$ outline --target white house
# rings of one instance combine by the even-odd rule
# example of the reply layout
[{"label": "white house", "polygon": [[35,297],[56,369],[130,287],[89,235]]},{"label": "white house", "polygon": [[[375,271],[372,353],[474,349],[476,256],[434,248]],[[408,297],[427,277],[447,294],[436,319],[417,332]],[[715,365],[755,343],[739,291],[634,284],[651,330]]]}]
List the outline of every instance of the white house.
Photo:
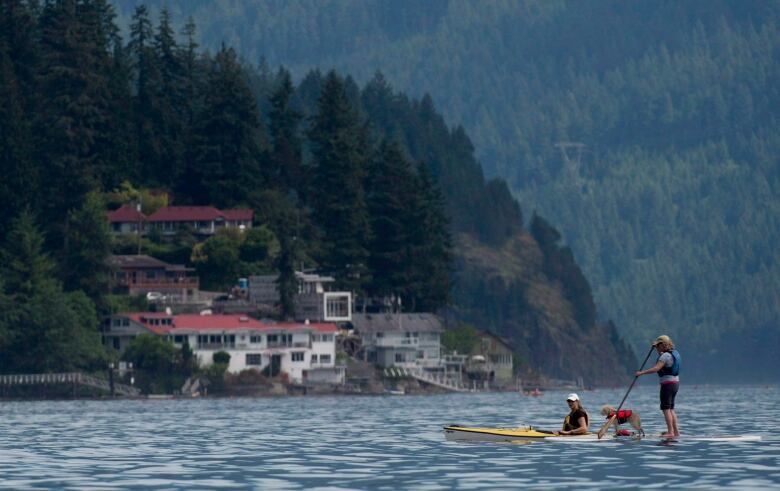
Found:
[{"label": "white house", "polygon": [[234,373],[247,369],[255,368],[271,376],[285,373],[293,383],[324,383],[339,384],[344,382],[345,368],[336,364],[335,338],[337,326],[331,323],[265,323],[242,315],[171,315],[163,313],[123,313],[109,316],[103,324],[103,343],[122,352],[136,335],[146,332],[164,336],[180,349],[186,342],[192,350],[201,366],[212,364],[214,352],[224,351],[231,356],[227,371]]}]

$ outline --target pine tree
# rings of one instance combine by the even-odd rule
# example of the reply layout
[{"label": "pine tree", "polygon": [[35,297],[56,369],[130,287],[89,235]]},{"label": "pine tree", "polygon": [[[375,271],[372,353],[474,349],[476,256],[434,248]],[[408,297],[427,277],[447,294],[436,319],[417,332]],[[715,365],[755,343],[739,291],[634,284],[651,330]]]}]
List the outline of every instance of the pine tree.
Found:
[{"label": "pine tree", "polygon": [[412,298],[415,302],[414,309],[418,311],[436,311],[450,303],[453,284],[453,245],[449,221],[445,208],[445,197],[434,181],[426,164],[421,161],[417,167],[417,178],[415,182],[422,203],[413,215],[412,242],[417,245],[411,258],[412,279],[410,283],[414,289]]},{"label": "pine tree", "polygon": [[381,297],[392,297],[396,302],[408,292],[413,273],[411,270],[413,250],[422,244],[412,242],[413,213],[422,206],[411,165],[405,157],[397,143],[384,140],[380,145],[371,164],[366,186],[366,202],[370,217],[372,239],[369,245],[369,265],[372,280],[367,289],[370,295]]},{"label": "pine tree", "polygon": [[37,170],[32,157],[32,138],[30,122],[21,104],[23,97],[15,75],[12,59],[9,55],[9,48],[4,39],[0,38],[0,176],[0,209],[7,211],[0,216],[0,236],[5,236],[10,226],[11,213],[34,205],[38,183]]},{"label": "pine tree", "polygon": [[155,127],[160,144],[159,160],[157,164],[157,175],[160,183],[171,187],[181,175],[182,171],[184,149],[183,142],[188,116],[186,93],[188,89],[184,62],[191,62],[182,53],[176,42],[168,10],[164,7],[160,13],[159,23],[153,44],[159,71],[159,88],[155,98],[157,105],[153,114]]},{"label": "pine tree", "polygon": [[56,269],[56,263],[44,252],[44,238],[38,229],[33,214],[28,210],[24,210],[12,221],[12,227],[0,249],[0,274],[4,279],[6,290],[15,298],[29,298],[39,292],[48,292],[55,288],[54,274]]},{"label": "pine tree", "polygon": [[306,188],[303,171],[301,142],[298,133],[298,126],[301,120],[301,114],[290,107],[290,101],[294,91],[289,71],[280,69],[278,76],[279,82],[278,88],[270,97],[271,108],[269,118],[269,132],[271,147],[270,168],[268,174],[268,184],[273,187],[277,187],[285,192],[294,192],[300,196],[304,193]]},{"label": "pine tree", "polygon": [[263,130],[260,123],[256,102],[247,84],[233,49],[223,48],[217,53],[208,75],[208,83],[205,90],[204,105],[195,122],[195,140],[196,156],[189,169],[184,184],[186,196],[192,203],[207,203],[219,206],[233,206],[247,202],[251,193],[261,184],[263,167],[261,150],[264,140]]},{"label": "pine tree", "polygon": [[98,185],[100,172],[106,168],[104,142],[108,139],[106,125],[109,103],[107,74],[104,69],[108,50],[105,32],[95,14],[95,3],[82,3],[75,0],[46,3],[41,16],[41,58],[39,74],[40,102],[36,126],[38,159],[42,164],[47,177],[41,193],[46,196],[44,220],[54,225],[48,238],[55,244],[65,244],[61,251],[67,255],[68,244],[64,240],[67,234],[69,212],[80,207],[87,193]]},{"label": "pine tree", "polygon": [[363,182],[368,154],[367,138],[354,108],[349,104],[343,82],[335,72],[330,72],[326,77],[309,134],[315,168],[312,197],[315,221],[322,227],[324,238],[321,265],[335,275],[339,285],[359,292],[369,279],[367,265],[368,255],[367,244],[370,239],[370,225],[364,197]]},{"label": "pine tree", "polygon": [[68,231],[69,253],[61,262],[62,274],[66,290],[83,290],[91,299],[96,300],[105,292],[108,283],[109,269],[107,265],[107,259],[111,251],[111,237],[105,217],[105,203],[97,192],[90,192],[81,208],[70,213],[70,227]]},{"label": "pine tree", "polygon": [[161,160],[162,144],[156,123],[156,114],[159,104],[157,99],[160,91],[160,77],[159,64],[153,45],[153,31],[148,11],[145,5],[140,5],[135,8],[130,27],[130,40],[128,47],[132,60],[132,65],[135,73],[134,102],[135,135],[137,143],[140,176],[147,182],[155,184],[161,184],[158,176]]}]

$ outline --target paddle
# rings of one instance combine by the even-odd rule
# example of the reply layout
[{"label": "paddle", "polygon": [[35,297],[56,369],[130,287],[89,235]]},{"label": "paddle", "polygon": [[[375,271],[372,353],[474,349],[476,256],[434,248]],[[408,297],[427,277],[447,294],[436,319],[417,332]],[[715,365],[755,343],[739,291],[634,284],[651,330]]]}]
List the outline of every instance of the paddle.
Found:
[{"label": "paddle", "polygon": [[[617,417],[618,412],[622,407],[627,398],[635,383],[639,376],[635,376],[619,406],[615,412],[608,420],[599,430],[597,435],[598,439],[602,438],[612,423]],[[640,367],[637,371],[642,371],[647,361],[655,348],[655,346],[651,346],[650,350],[647,355],[645,359]]]}]

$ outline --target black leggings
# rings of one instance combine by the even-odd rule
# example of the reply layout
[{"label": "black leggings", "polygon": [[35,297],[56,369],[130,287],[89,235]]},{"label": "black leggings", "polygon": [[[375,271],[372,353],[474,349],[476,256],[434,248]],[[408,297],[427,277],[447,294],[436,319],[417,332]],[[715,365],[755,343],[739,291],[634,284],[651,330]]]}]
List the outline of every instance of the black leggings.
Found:
[{"label": "black leggings", "polygon": [[675,400],[679,387],[679,383],[668,383],[660,385],[660,410],[674,409],[675,405]]}]

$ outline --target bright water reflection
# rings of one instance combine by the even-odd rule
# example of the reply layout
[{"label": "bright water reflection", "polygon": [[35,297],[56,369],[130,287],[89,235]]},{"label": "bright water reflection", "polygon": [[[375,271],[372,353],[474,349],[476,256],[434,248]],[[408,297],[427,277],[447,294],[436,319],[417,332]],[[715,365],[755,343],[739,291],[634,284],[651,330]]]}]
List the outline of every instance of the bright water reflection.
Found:
[{"label": "bright water reflection", "polygon": [[[682,442],[664,446],[652,441],[586,444],[469,444],[445,442],[440,426],[453,423],[486,426],[511,426],[531,423],[542,428],[556,428],[567,410],[564,393],[550,393],[536,399],[514,394],[356,397],[323,397],[148,401],[0,402],[0,488],[19,489],[29,488],[86,489],[149,488],[372,489],[587,488],[681,487],[702,489],[780,487],[780,441],[762,427],[761,421],[776,425],[780,392],[776,388],[694,387],[682,385],[678,406],[682,433],[762,434],[763,443],[724,443]],[[641,412],[647,429],[655,434],[663,430],[655,386],[641,386],[632,393],[628,406]],[[602,403],[619,403],[623,389],[580,393],[596,424],[601,424],[597,412]]]}]

